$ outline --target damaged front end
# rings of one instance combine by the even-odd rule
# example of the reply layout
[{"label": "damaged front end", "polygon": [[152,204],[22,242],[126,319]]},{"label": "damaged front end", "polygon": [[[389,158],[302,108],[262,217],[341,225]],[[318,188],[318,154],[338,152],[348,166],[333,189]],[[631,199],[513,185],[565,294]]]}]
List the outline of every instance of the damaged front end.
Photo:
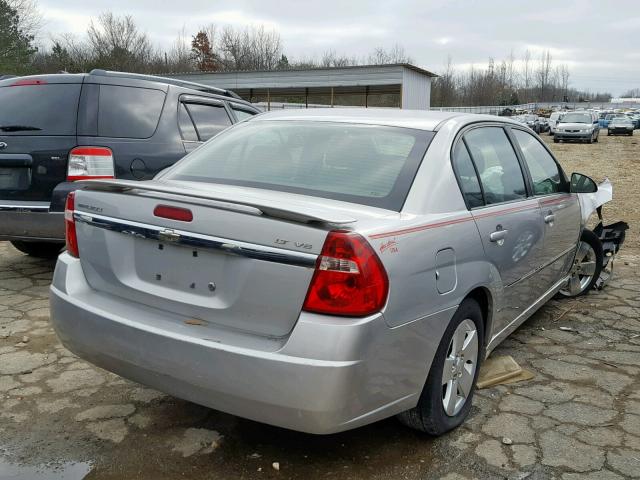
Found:
[{"label": "damaged front end", "polygon": [[[582,214],[582,221],[586,229],[586,224],[593,213],[597,214],[599,222],[592,230],[601,242],[603,255],[601,272],[592,287],[600,290],[606,285],[613,275],[614,264],[615,258],[625,240],[626,232],[629,227],[626,222],[620,221],[607,225],[603,224],[602,208],[604,204],[612,200],[613,196],[613,188],[609,179],[605,177],[605,180],[598,185],[598,190],[593,193],[578,193]],[[576,271],[571,274],[576,275]]]}]

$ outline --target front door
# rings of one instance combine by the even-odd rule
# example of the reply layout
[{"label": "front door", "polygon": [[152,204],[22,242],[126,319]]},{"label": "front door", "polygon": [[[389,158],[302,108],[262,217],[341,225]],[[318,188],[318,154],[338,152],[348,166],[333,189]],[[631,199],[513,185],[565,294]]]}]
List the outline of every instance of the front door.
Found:
[{"label": "front door", "polygon": [[571,264],[580,233],[581,223],[580,205],[577,196],[569,194],[569,184],[562,170],[549,152],[538,139],[526,131],[514,128],[512,131],[521,151],[532,181],[533,192],[539,203],[544,226],[544,242],[542,270],[537,276],[547,289],[551,287],[565,276]]}]

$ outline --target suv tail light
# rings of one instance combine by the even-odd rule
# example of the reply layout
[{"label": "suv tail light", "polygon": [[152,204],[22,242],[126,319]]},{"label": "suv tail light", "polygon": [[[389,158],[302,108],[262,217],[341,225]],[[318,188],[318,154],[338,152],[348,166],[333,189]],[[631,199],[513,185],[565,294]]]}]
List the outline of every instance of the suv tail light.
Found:
[{"label": "suv tail light", "polygon": [[114,178],[114,164],[113,153],[109,148],[103,147],[75,147],[69,154],[67,178],[68,181],[95,179],[105,179]]},{"label": "suv tail light", "polygon": [[303,310],[316,313],[345,316],[366,316],[380,311],[386,302],[389,286],[387,274],[380,260],[368,242],[361,235],[342,231],[331,231],[328,235],[316,263],[315,271],[304,303]]},{"label": "suv tail light", "polygon": [[66,248],[68,253],[76,258],[79,257],[79,252],[74,215],[75,205],[75,192],[70,192],[67,196],[65,206],[64,220],[65,224],[65,228]]}]

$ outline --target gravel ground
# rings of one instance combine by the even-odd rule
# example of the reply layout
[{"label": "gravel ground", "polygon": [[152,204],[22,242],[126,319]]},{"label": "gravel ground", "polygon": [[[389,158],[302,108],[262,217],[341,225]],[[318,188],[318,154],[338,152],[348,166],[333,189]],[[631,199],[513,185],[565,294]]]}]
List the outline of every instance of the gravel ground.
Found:
[{"label": "gravel ground", "polygon": [[537,376],[530,381],[478,391],[470,419],[462,428],[435,440],[409,430],[392,419],[349,432],[328,436],[309,436],[243,420],[179,400],[122,379],[79,360],[59,344],[48,322],[48,288],[54,263],[30,258],[0,242],[0,478],[40,479],[75,478],[102,479],[236,478],[445,479],[609,479],[640,478],[640,250],[636,233],[640,224],[633,181],[639,150],[635,138],[602,138],[598,145],[550,144],[568,171],[579,171],[600,179],[607,173],[614,184],[615,201],[604,213],[609,220],[626,219],[633,228],[618,263],[615,279],[605,290],[577,300],[549,302],[494,352],[511,355]]}]

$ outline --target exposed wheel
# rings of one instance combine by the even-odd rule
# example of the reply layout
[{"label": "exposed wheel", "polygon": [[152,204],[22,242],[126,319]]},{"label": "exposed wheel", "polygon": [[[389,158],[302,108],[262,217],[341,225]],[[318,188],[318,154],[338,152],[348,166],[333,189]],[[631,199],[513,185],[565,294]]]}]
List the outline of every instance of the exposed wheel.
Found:
[{"label": "exposed wheel", "polygon": [[28,241],[22,241],[16,240],[10,242],[14,247],[20,251],[31,256],[39,258],[56,258],[60,253],[64,245],[63,243]]},{"label": "exposed wheel", "polygon": [[451,430],[463,423],[471,408],[475,385],[484,353],[484,327],[481,309],[475,300],[468,298],[462,302],[444,333],[437,350],[417,406],[398,415],[399,420],[408,427],[436,436]]},{"label": "exposed wheel", "polygon": [[554,136],[554,140],[553,138],[554,143],[559,143],[559,139],[558,138]]},{"label": "exposed wheel", "polygon": [[610,136],[611,135],[610,131],[607,131],[607,136]]},{"label": "exposed wheel", "polygon": [[567,286],[563,289],[559,291],[560,296],[569,297],[575,297],[587,294],[594,286],[600,275],[602,269],[604,256],[601,242],[597,235],[590,230],[585,229],[582,233],[572,268]]}]

